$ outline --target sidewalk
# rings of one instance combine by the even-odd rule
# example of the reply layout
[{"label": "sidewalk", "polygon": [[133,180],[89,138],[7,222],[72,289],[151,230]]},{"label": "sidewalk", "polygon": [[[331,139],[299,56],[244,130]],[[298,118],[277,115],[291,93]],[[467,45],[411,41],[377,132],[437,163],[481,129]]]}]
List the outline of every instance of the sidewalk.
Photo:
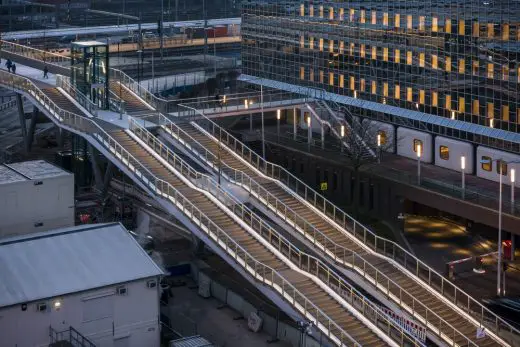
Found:
[{"label": "sidewalk", "polygon": [[[16,63],[16,75],[18,75],[26,77],[36,81],[43,82],[50,85],[56,86],[56,75],[49,73],[48,75],[48,79],[43,79],[43,71]],[[6,60],[2,58],[2,63],[0,69],[7,71],[5,64]]]}]

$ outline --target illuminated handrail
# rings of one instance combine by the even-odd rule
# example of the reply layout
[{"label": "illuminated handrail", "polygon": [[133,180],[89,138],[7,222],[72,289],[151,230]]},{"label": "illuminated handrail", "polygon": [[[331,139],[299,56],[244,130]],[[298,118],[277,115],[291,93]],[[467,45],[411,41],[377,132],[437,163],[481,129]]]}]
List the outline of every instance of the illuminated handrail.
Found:
[{"label": "illuminated handrail", "polygon": [[278,165],[266,161],[260,156],[199,111],[192,109],[196,114],[194,121],[213,136],[220,139],[222,143],[230,148],[252,166],[269,177],[278,180],[340,226],[339,230],[345,231],[377,253],[395,261],[416,276],[423,284],[434,290],[471,316],[481,325],[485,326],[500,335],[503,330],[520,336],[520,331],[477,301],[433,269],[393,241],[378,236],[325,198],[285,169]]},{"label": "illuminated handrail", "polygon": [[[419,317],[427,327],[442,338],[445,337],[452,341],[461,336],[467,341],[467,345],[475,345],[472,340],[463,334],[435,312],[426,306],[398,284],[354,251],[338,244],[332,240],[324,233],[288,206],[249,176],[242,171],[232,168],[187,133],[175,123],[163,116],[159,116],[159,122],[170,135],[207,163],[211,167],[222,172],[228,180],[243,187],[269,209],[274,210],[282,219],[301,233],[316,247],[323,251],[327,257],[338,263],[353,269],[370,283],[375,283],[378,290],[395,301],[401,309]],[[440,326],[450,327],[451,335],[439,329]],[[412,301],[411,305],[404,304],[407,299]],[[180,135],[191,140],[188,144]],[[393,293],[397,288],[398,294]]]},{"label": "illuminated handrail", "polygon": [[[56,121],[75,130],[89,134],[123,163],[126,168],[132,172],[137,179],[145,186],[158,196],[167,199],[189,218],[204,232],[229,254],[236,262],[257,279],[270,286],[281,294],[283,298],[294,306],[308,318],[311,317],[321,331],[325,332],[330,339],[339,345],[354,346],[362,346],[302,294],[289,282],[275,270],[256,260],[217,225],[169,183],[157,178],[93,120],[61,109],[35,85],[28,78],[0,71],[0,82],[9,88],[25,92],[45,107]],[[341,336],[337,337],[331,333],[331,327],[340,332]],[[293,250],[289,244],[289,256]],[[181,165],[181,170],[188,168]],[[327,326],[320,322],[327,321]]]},{"label": "illuminated handrail", "polygon": [[[68,68],[68,65],[70,65],[70,57],[26,46],[11,42],[10,41],[0,40],[1,47],[2,51],[4,51],[23,56],[32,59],[45,62],[50,65],[54,65],[63,68]],[[67,64],[67,66],[63,65]]]},{"label": "illuminated handrail", "polygon": [[[362,294],[348,283],[321,261],[316,258],[301,251],[277,231],[259,217],[243,203],[239,201],[232,195],[225,191],[221,187],[213,178],[194,169],[180,157],[144,127],[137,123],[134,119],[130,117],[129,122],[129,129],[133,132],[158,155],[176,168],[196,186],[207,191],[213,195],[229,208],[252,229],[272,244],[278,247],[278,251],[285,255],[283,251],[287,249],[289,254],[288,258],[301,269],[302,267],[302,259],[306,258],[311,260],[315,263],[317,268],[322,268],[325,272],[326,276],[320,276],[320,272],[316,275],[322,280],[327,279],[326,285],[342,297],[344,288],[359,301],[364,303],[363,309],[358,311],[365,316],[365,308],[371,308],[370,314],[375,314],[386,322],[388,326],[393,328],[399,332],[402,340],[404,335],[410,334],[391,319],[389,319],[385,313]],[[246,178],[252,184],[256,183],[244,173],[230,168],[235,173]],[[294,253],[298,255],[296,263],[290,255]],[[305,271],[313,274],[315,272],[308,266]],[[331,285],[331,277],[338,286]],[[408,337],[409,343],[414,343],[412,338]]]},{"label": "illuminated handrail", "polygon": [[59,87],[63,89],[70,95],[82,106],[88,111],[92,114],[97,117],[98,115],[99,107],[94,103],[86,96],[74,86],[70,82],[70,78],[62,75],[56,75],[56,83],[57,87]]}]

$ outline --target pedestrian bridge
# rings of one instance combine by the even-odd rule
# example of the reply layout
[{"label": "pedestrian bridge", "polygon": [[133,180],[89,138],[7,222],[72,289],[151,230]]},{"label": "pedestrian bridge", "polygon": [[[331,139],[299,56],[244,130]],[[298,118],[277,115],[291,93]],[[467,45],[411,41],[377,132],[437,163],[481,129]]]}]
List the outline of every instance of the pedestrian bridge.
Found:
[{"label": "pedestrian bridge", "polygon": [[[282,167],[268,162],[210,119],[223,108],[222,112],[251,112],[250,105],[242,102],[251,99],[251,95],[229,96],[229,105],[212,105],[216,100],[186,101],[170,101],[158,99],[120,71],[112,69],[110,89],[114,99],[112,112],[99,110],[73,87],[66,76],[58,76],[56,86],[1,70],[0,84],[26,97],[59,127],[83,137],[204,242],[292,317],[312,322],[314,329],[334,344],[340,346],[396,346],[425,345],[425,336],[436,345],[465,346],[512,346],[520,335],[517,330],[397,244],[378,236]],[[274,96],[270,99],[252,103],[261,109],[299,106],[303,100],[305,106],[314,110],[317,104],[303,97]],[[41,66],[36,54],[29,49],[9,53],[19,65],[36,60],[35,67]],[[192,159],[208,168],[209,175],[199,172],[179,156],[180,152],[188,153]],[[391,310],[392,314],[349,284],[355,283]],[[301,245],[296,246],[270,225],[274,221]],[[244,203],[244,195],[257,210],[269,217],[260,217]],[[124,100],[126,115],[120,111]],[[477,337],[477,331],[484,331],[483,337]]]}]

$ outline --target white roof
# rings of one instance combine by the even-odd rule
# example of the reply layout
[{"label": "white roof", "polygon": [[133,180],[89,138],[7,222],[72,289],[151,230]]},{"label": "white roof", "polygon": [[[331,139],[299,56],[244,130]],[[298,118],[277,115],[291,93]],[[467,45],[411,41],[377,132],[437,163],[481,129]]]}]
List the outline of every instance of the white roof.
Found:
[{"label": "white roof", "polygon": [[0,165],[0,184],[5,184],[23,181],[27,181],[27,178],[14,171],[6,166]]},{"label": "white roof", "polygon": [[29,161],[7,164],[4,165],[31,180],[62,176],[68,175],[72,175],[72,174],[46,161],[42,160],[36,160],[32,161]]},{"label": "white roof", "polygon": [[122,225],[115,223],[110,224],[86,225],[4,239],[0,243],[0,307],[29,302],[126,282],[162,275],[163,271],[159,268]]}]

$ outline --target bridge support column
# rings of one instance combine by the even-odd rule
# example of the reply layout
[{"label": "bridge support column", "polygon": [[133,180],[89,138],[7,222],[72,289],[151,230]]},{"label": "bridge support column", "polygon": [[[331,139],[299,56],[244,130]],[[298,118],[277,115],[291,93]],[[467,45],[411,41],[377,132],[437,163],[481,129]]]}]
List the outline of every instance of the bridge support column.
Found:
[{"label": "bridge support column", "polygon": [[17,93],[16,96],[18,111],[18,112],[22,134],[24,141],[26,141],[27,137],[27,130],[26,126],[24,108],[22,95]]},{"label": "bridge support column", "polygon": [[103,182],[103,186],[102,195],[103,199],[105,198],[108,192],[108,191],[112,177],[113,177],[114,167],[113,163],[109,161],[107,167],[105,171]]},{"label": "bridge support column", "polygon": [[61,127],[56,126],[56,138],[58,145],[59,148],[63,148],[64,144],[65,132]]},{"label": "bridge support column", "polygon": [[321,129],[321,146],[323,150],[325,147],[325,126],[322,122]]},{"label": "bridge support column", "polygon": [[95,151],[94,147],[90,144],[88,144],[88,152],[94,175],[95,183],[96,188],[100,191],[103,191],[104,188],[103,183],[104,185],[104,180],[102,175],[98,164],[96,151]]},{"label": "bridge support column", "polygon": [[251,112],[250,117],[250,132],[254,131],[253,130],[253,115]]},{"label": "bridge support column", "polygon": [[29,128],[26,139],[25,138],[26,150],[28,152],[32,151],[31,150],[34,139],[34,136],[37,119],[39,115],[39,111],[38,108],[34,107],[30,123]]}]

